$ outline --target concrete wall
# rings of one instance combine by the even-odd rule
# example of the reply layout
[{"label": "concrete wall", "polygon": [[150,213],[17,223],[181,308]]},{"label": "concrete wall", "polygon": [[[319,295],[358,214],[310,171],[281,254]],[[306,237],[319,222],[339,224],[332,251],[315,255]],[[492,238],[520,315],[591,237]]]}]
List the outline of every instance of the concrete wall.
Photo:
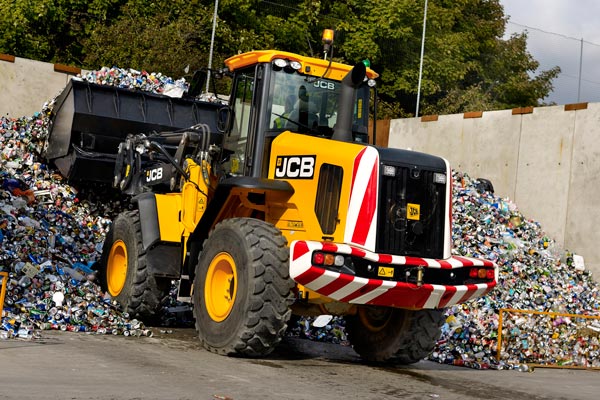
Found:
[{"label": "concrete wall", "polygon": [[26,59],[3,54],[0,54],[0,115],[14,117],[30,116],[41,110],[45,102],[52,99],[61,92],[71,77],[79,73],[81,69],[58,64],[53,64]]},{"label": "concrete wall", "polygon": [[467,173],[473,178],[486,178],[492,181],[496,194],[513,201],[525,217],[539,221],[544,231],[565,248],[583,256],[588,269],[594,272],[597,280],[600,275],[600,249],[598,232],[600,225],[600,208],[597,204],[600,200],[600,139],[600,103],[582,104],[449,115],[394,120],[390,121],[389,147],[406,148],[442,156],[448,159],[453,167]]}]

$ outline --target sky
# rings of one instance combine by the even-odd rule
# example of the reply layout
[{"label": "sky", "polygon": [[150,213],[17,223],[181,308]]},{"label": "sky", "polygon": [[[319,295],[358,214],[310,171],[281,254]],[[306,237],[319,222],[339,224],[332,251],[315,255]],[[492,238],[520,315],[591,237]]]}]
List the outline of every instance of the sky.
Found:
[{"label": "sky", "polygon": [[600,102],[600,68],[595,67],[600,64],[600,24],[598,20],[600,13],[600,1],[596,0],[500,0],[508,17],[507,33],[528,31],[528,50],[536,60],[540,61],[540,69],[545,70],[558,65],[562,72],[554,82],[554,92],[543,101],[547,103],[566,104],[580,102]]}]

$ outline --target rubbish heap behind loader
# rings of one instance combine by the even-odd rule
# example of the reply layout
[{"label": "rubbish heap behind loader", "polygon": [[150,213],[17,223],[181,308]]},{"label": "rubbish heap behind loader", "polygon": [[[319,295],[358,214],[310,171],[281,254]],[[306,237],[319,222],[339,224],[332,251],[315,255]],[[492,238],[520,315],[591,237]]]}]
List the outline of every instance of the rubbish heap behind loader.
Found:
[{"label": "rubbish heap behind loader", "polygon": [[174,279],[179,282],[179,298],[192,301],[198,336],[204,347],[214,353],[258,357],[269,354],[284,336],[291,316],[315,316],[324,314],[345,316],[347,337],[356,351],[364,360],[412,363],[425,357],[439,338],[444,308],[487,294],[497,283],[497,267],[490,261],[451,255],[451,168],[445,159],[413,151],[378,147],[368,144],[369,106],[377,74],[363,63],[350,66],[324,59],[313,58],[276,50],[241,53],[224,61],[232,79],[231,92],[227,103],[142,95],[123,89],[104,87],[83,81],[72,81],[57,102],[46,156],[71,180],[112,180],[114,185],[132,197],[134,210],[123,212],[115,219],[105,241],[98,274],[101,284],[132,316],[153,321]]}]

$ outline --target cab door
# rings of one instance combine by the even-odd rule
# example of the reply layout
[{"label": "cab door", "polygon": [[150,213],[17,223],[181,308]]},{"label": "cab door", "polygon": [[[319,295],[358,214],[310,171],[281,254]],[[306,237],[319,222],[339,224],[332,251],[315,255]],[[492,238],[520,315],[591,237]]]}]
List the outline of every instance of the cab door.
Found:
[{"label": "cab door", "polygon": [[224,147],[230,154],[229,159],[222,165],[227,175],[234,176],[251,176],[254,157],[258,122],[260,118],[260,105],[261,81],[257,78],[262,68],[260,64],[236,72],[233,84],[232,96],[229,103],[233,112],[232,125],[230,131],[224,139]]}]

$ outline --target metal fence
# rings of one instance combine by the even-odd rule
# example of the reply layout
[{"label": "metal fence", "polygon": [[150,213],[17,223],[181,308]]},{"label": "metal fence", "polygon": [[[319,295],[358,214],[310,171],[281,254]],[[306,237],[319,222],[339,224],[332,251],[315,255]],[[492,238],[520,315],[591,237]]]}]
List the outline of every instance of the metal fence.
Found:
[{"label": "metal fence", "polygon": [[509,363],[526,365],[527,368],[538,367],[571,368],[600,370],[600,316],[574,314],[528,310],[500,309],[499,313],[497,343],[497,360]]}]

